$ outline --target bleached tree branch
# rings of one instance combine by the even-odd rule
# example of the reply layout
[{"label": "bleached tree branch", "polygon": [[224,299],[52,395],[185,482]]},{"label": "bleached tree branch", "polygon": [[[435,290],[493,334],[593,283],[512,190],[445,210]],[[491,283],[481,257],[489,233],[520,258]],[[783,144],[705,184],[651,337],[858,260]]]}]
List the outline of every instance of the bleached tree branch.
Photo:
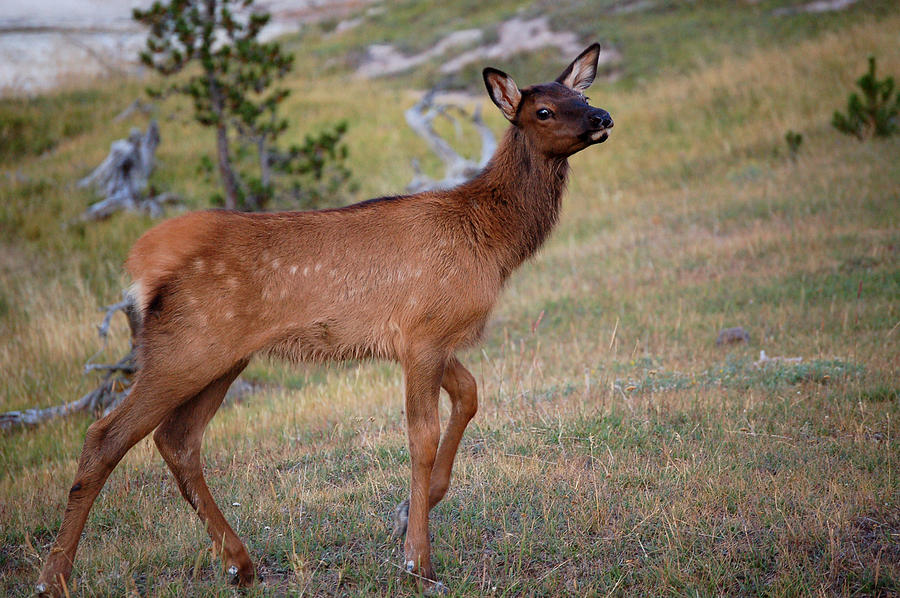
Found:
[{"label": "bleached tree branch", "polygon": [[[413,160],[414,177],[407,187],[407,191],[412,192],[449,188],[465,182],[479,173],[489,161],[496,148],[496,139],[493,133],[482,120],[480,107],[476,108],[472,114],[457,106],[450,104],[439,104],[434,101],[438,93],[437,89],[433,89],[428,92],[413,106],[405,112],[405,118],[410,127],[428,144],[429,148],[444,164],[445,174],[444,179],[436,180],[422,174],[417,161]],[[461,116],[470,120],[478,131],[482,146],[478,162],[466,158],[454,150],[451,145],[436,132],[433,126],[434,119],[441,115],[450,120],[459,132],[460,128],[458,120],[450,114],[451,110],[458,112]]]}]

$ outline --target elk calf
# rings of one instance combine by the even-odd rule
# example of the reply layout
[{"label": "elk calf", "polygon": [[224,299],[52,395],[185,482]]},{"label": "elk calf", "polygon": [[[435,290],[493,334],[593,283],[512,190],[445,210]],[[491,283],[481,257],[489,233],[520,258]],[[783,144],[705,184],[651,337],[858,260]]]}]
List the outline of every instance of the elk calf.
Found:
[{"label": "elk calf", "polygon": [[[211,497],[201,470],[200,449],[204,430],[223,400],[226,390],[257,352],[303,362],[373,357],[398,361],[404,369],[411,475],[410,498],[397,508],[395,532],[404,536],[406,569],[433,581],[427,514],[446,494],[459,441],[477,408],[476,381],[454,354],[478,341],[508,275],[539,248],[557,221],[571,154],[606,140],[614,122],[606,111],[589,106],[582,93],[594,80],[600,48],[595,43],[574,60],[555,81],[521,89],[503,72],[488,67],[483,75],[490,97],[511,123],[491,162],[477,178],[450,190],[376,199],[334,210],[262,214],[210,211],[187,214],[156,226],[137,241],[126,262],[143,322],[138,337],[140,368],[130,394],[116,410],[89,427],[57,541],[44,565],[37,588],[40,594],[60,595],[71,572],[78,541],[91,507],[107,478],[128,449],[155,429],[154,440],[184,496],[197,512],[236,583],[249,585],[255,574],[251,559]],[[442,438],[437,405],[441,387],[449,394],[453,408]]]}]

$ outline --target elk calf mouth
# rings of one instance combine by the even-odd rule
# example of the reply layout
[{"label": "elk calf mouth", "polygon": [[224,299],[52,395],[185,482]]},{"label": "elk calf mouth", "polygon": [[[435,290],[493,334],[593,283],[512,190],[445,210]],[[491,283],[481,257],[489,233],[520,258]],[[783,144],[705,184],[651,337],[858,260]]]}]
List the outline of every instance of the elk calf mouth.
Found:
[{"label": "elk calf mouth", "polygon": [[610,133],[608,128],[603,128],[603,129],[588,131],[579,135],[579,139],[584,143],[588,145],[603,143],[609,138]]}]

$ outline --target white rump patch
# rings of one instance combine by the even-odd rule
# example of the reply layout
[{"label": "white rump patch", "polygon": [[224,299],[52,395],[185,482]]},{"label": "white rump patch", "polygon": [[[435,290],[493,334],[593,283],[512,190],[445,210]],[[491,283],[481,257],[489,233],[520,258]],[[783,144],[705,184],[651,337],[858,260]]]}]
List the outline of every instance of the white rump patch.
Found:
[{"label": "white rump patch", "polygon": [[137,306],[140,313],[143,314],[146,308],[147,299],[145,295],[145,289],[140,281],[133,281],[126,292],[134,301]]}]

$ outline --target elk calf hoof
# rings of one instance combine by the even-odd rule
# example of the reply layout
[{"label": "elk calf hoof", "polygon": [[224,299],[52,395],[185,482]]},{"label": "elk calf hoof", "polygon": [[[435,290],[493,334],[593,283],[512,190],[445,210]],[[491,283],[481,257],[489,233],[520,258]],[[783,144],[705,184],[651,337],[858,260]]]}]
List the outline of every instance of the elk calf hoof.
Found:
[{"label": "elk calf hoof", "polygon": [[422,593],[426,596],[445,596],[450,594],[450,590],[446,585],[439,581],[425,583],[427,584]]},{"label": "elk calf hoof", "polygon": [[409,560],[405,562],[405,571],[417,578],[417,582],[422,590],[424,596],[441,596],[448,595],[450,592],[448,587],[440,581],[435,581],[424,577],[416,573],[415,561]]},{"label": "elk calf hoof", "polygon": [[34,586],[34,596],[37,598],[58,598],[67,595],[60,585],[41,581]]},{"label": "elk calf hoof", "polygon": [[409,499],[405,499],[394,509],[392,538],[399,539],[405,536],[407,529],[408,523],[409,503]]},{"label": "elk calf hoof", "polygon": [[254,578],[254,570],[252,566],[240,570],[236,565],[230,565],[227,570],[228,580],[231,585],[235,585],[241,587],[246,587],[252,585]]}]

